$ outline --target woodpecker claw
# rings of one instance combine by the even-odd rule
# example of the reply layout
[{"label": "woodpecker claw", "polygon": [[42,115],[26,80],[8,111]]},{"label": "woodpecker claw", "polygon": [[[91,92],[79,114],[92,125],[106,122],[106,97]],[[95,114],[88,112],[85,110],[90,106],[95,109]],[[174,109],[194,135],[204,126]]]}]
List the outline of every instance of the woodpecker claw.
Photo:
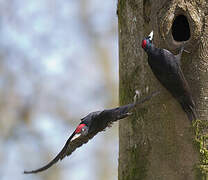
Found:
[{"label": "woodpecker claw", "polygon": [[184,52],[188,53],[189,55],[190,53],[190,52],[184,49]]},{"label": "woodpecker claw", "polygon": [[128,112],[128,113],[125,114],[129,116],[133,114],[132,112]]},{"label": "woodpecker claw", "polygon": [[140,95],[140,93],[137,89],[135,92],[134,101],[134,103],[135,105]]},{"label": "woodpecker claw", "polygon": [[122,119],[129,116],[133,114],[132,112],[128,112],[117,116],[117,119]]}]

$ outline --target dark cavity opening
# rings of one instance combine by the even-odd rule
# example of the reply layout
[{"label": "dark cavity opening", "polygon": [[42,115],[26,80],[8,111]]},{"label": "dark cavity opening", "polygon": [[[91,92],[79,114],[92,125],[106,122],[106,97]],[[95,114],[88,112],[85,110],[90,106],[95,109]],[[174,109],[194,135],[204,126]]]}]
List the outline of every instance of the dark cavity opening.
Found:
[{"label": "dark cavity opening", "polygon": [[190,37],[190,29],[189,24],[187,19],[184,15],[180,15],[176,17],[172,25],[172,35],[175,41],[179,41],[179,42],[183,41],[187,41]]}]

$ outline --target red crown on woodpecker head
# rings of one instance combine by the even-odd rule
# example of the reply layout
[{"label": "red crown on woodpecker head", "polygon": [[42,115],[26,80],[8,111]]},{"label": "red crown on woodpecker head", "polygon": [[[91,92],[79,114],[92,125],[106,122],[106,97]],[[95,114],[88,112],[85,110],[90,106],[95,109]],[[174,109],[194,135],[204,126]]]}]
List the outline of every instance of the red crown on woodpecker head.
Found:
[{"label": "red crown on woodpecker head", "polygon": [[76,134],[80,133],[83,127],[87,125],[85,124],[81,124],[76,128],[75,132]]},{"label": "red crown on woodpecker head", "polygon": [[145,49],[147,44],[147,42],[145,38],[142,42],[142,48]]}]

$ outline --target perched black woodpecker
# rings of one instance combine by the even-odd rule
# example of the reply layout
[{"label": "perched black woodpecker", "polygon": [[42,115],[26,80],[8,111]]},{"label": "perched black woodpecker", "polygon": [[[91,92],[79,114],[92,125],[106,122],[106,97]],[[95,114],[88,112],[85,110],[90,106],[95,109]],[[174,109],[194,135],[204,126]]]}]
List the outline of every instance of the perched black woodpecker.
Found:
[{"label": "perched black woodpecker", "polygon": [[63,148],[54,159],[44,166],[38,169],[30,171],[24,171],[25,174],[36,173],[43,171],[49,168],[54,164],[61,160],[65,157],[71,155],[73,151],[74,151],[81,146],[86,143],[91,139],[98,133],[104,130],[108,127],[114,122],[118,120],[122,119],[130,115],[131,113],[130,111],[134,109],[137,105],[141,104],[148,100],[152,97],[158,94],[160,92],[156,91],[158,92],[154,92],[145,98],[140,100],[138,100],[138,92],[134,97],[134,102],[130,104],[124,105],[116,108],[93,112],[87,115],[86,117],[82,118],[80,123],[72,134],[69,138],[65,144]]},{"label": "perched black woodpecker", "polygon": [[172,95],[180,104],[183,109],[187,115],[189,120],[191,121],[196,119],[197,117],[194,100],[193,100],[189,85],[185,78],[180,66],[180,61],[182,53],[184,49],[184,43],[180,50],[179,54],[177,55],[172,54],[171,52],[165,49],[161,49],[154,46],[152,42],[153,36],[153,30],[148,37],[142,40],[142,48],[144,49],[148,56],[148,63],[156,77],[160,82]]}]

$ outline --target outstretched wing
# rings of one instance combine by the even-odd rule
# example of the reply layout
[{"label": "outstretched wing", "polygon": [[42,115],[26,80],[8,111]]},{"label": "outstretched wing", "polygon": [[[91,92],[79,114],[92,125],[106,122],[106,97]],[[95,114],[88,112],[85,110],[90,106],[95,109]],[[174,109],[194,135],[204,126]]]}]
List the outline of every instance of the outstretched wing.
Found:
[{"label": "outstretched wing", "polygon": [[78,148],[89,141],[91,139],[99,132],[103,131],[107,127],[112,123],[120,119],[122,119],[128,116],[129,115],[129,111],[137,105],[142,103],[150,99],[151,97],[156,95],[156,91],[149,96],[139,101],[134,102],[134,103],[111,109],[107,109],[107,110],[93,112],[87,115],[86,117],[82,118],[82,122],[84,121],[88,124],[89,128],[90,126],[88,135],[84,136],[80,135],[79,137],[75,138],[75,130],[73,133],[69,138],[62,149],[54,159],[44,166],[38,169],[30,171],[24,171],[25,174],[36,173],[43,171],[49,168],[60,160],[61,160],[65,157],[70,155]]},{"label": "outstretched wing", "polygon": [[75,135],[75,130],[73,133],[69,138],[62,149],[54,159],[44,166],[38,169],[30,171],[24,171],[25,174],[36,173],[46,170],[52,166],[60,160],[61,160],[67,156],[71,155],[75,150],[81,146],[86,143],[91,139],[99,132],[103,131],[109,124],[109,121],[107,120],[113,120],[118,118],[114,115],[118,115],[120,113],[118,113],[120,108],[115,108],[113,109],[106,110],[102,111],[99,111],[91,113],[82,119],[82,121],[91,120],[93,117],[93,121],[89,121],[94,124],[90,124],[90,131],[88,135],[84,136],[80,135],[78,138],[74,139],[73,138]]},{"label": "outstretched wing", "polygon": [[109,122],[113,122],[124,118],[130,115],[131,114],[130,111],[137,106],[149,100],[153,97],[160,93],[158,92],[160,91],[154,91],[154,92],[144,98],[137,100],[138,96],[137,93],[134,98],[134,102],[130,104],[125,105],[115,108],[103,110],[98,116],[99,121],[104,120],[108,120]]},{"label": "outstretched wing", "polygon": [[68,156],[79,147],[86,143],[98,133],[87,135],[88,136],[83,136],[81,135],[77,138],[73,140],[72,139],[75,135],[75,130],[72,135],[69,138],[62,149],[54,159],[49,162],[49,163],[42,167],[38,169],[30,171],[24,171],[25,175],[26,174],[36,173],[46,170],[52,166],[60,160],[61,160],[67,156]]}]

